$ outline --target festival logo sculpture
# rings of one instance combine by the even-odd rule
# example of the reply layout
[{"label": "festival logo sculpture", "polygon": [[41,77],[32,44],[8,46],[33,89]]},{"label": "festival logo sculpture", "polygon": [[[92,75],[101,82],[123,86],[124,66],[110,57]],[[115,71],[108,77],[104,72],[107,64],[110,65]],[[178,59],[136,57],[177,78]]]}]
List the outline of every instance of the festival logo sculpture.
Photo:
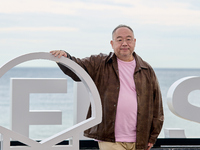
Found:
[{"label": "festival logo sculpture", "polygon": [[[1,148],[1,150],[9,150],[13,149],[24,150],[73,150],[79,150],[79,133],[87,129],[100,123],[102,119],[102,108],[99,94],[97,89],[95,85],[89,75],[78,65],[74,62],[69,59],[64,58],[62,57],[59,59],[55,57],[49,53],[41,52],[37,53],[32,53],[24,55],[23,55],[12,60],[7,63],[0,68],[0,78],[8,71],[17,65],[24,62],[37,59],[43,59],[58,62],[58,61],[70,69],[75,73],[77,74],[88,90],[88,91],[91,96],[90,100],[92,113],[91,117],[73,126],[50,137],[39,142],[37,142],[20,133],[7,129],[1,126],[0,127],[0,133],[2,137]],[[10,139],[13,139],[21,142],[25,144],[26,144],[26,146],[18,147],[20,146],[11,147],[10,144]],[[57,144],[68,138],[73,138],[70,141],[69,145],[61,145],[57,146],[56,143]],[[38,115],[37,113],[42,114],[41,116],[43,116],[48,115],[48,111],[47,114],[39,112],[29,112],[27,112],[32,114],[33,115],[39,116]],[[54,112],[53,114],[58,117],[59,117],[59,112]],[[26,124],[27,127],[30,124]],[[19,123],[22,125],[22,122]],[[58,122],[59,122],[59,118],[58,118]]]},{"label": "festival logo sculpture", "polygon": [[[192,76],[188,76],[190,77],[185,77],[178,80],[172,84],[168,91],[167,96],[167,102],[168,106],[172,113],[173,113],[177,116],[184,119],[195,122],[200,123],[200,116],[199,118],[200,111],[200,107],[198,107],[189,103],[188,97],[191,92],[196,90],[200,90],[200,77]],[[168,128],[170,129],[165,129],[165,133],[166,137],[177,138],[186,138],[184,129],[178,128]]]},{"label": "festival logo sculpture", "polygon": [[190,77],[185,77],[178,80],[172,84],[168,91],[167,96],[167,100],[169,109],[176,115],[182,118],[199,123],[200,123],[200,118],[199,116],[200,112],[200,108],[189,103],[188,98],[189,94],[193,91],[198,90],[200,90],[200,77],[194,76],[188,76]]}]

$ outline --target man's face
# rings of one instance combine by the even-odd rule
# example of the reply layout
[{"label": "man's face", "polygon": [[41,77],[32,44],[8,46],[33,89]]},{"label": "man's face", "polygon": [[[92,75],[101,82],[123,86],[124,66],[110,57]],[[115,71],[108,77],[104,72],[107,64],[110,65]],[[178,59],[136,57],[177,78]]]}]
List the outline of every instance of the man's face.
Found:
[{"label": "man's face", "polygon": [[132,61],[134,59],[132,54],[133,54],[135,46],[136,39],[134,37],[133,32],[129,29],[125,27],[121,27],[117,29],[113,35],[113,40],[111,42],[112,47],[116,56],[120,59],[124,61]]}]

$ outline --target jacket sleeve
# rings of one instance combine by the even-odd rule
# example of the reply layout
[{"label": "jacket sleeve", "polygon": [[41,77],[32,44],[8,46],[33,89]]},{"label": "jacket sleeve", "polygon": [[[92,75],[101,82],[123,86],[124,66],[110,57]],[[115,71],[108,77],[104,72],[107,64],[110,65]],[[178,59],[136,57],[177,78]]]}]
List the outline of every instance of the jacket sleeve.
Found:
[{"label": "jacket sleeve", "polygon": [[[65,74],[69,76],[75,81],[82,81],[80,79],[74,72],[64,65],[61,63],[59,62],[57,63],[60,68]],[[67,58],[72,60],[72,58],[66,51],[67,55]]]},{"label": "jacket sleeve", "polygon": [[[90,57],[85,58],[81,59],[71,56],[70,54],[66,52],[67,54],[67,59],[70,59],[75,62],[79,65],[89,74],[91,78],[94,78],[95,76],[95,72],[97,71],[95,71],[98,67],[100,63],[101,59],[101,56],[99,55],[93,55]],[[81,81],[79,77],[72,71],[68,68],[62,64],[60,63],[58,63],[58,65],[63,72],[67,75],[71,77],[74,81]]]},{"label": "jacket sleeve", "polygon": [[158,136],[162,128],[162,127],[164,120],[163,108],[162,101],[162,97],[158,81],[156,76],[154,72],[153,73],[154,78],[153,83],[153,91],[154,99],[153,108],[154,106],[153,111],[153,118],[152,122],[151,131],[149,139],[149,143],[153,143],[153,144],[155,143]]}]

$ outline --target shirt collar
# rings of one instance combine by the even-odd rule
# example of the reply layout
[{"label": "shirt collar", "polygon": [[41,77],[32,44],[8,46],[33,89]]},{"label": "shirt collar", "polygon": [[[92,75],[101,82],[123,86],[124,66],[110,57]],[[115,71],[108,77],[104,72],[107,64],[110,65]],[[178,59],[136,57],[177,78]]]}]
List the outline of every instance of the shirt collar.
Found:
[{"label": "shirt collar", "polygon": [[[134,52],[133,55],[136,61],[136,69],[134,70],[138,71],[142,69],[147,69],[148,67],[147,63],[143,61],[141,57]],[[114,54],[116,53],[110,52],[109,57],[108,55],[107,63],[115,61],[113,62],[117,62],[117,56]]]}]

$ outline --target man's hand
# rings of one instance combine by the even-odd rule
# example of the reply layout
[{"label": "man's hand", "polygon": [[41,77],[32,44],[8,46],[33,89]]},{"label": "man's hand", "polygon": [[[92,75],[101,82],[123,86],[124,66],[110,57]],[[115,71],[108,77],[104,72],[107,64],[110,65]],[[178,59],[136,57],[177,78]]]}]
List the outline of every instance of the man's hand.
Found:
[{"label": "man's hand", "polygon": [[56,58],[58,56],[59,59],[61,56],[67,57],[67,56],[66,52],[65,52],[61,50],[54,50],[49,52],[53,54],[51,55],[54,55]]},{"label": "man's hand", "polygon": [[148,143],[148,148],[145,150],[150,150],[153,146],[153,144],[152,143]]}]

